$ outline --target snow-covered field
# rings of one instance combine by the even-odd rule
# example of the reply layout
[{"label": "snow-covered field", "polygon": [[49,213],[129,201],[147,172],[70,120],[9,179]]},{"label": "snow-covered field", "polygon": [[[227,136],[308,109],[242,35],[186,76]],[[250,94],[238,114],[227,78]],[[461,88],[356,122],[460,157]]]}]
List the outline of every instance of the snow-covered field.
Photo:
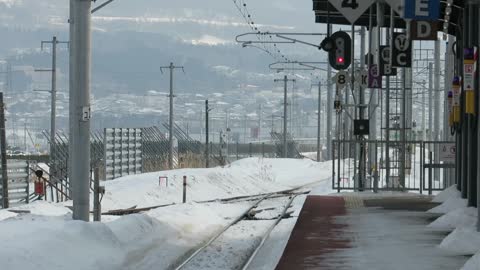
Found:
[{"label": "snow-covered field", "polygon": [[[233,163],[225,168],[195,169],[185,169],[130,176],[106,182],[106,193],[102,203],[103,211],[133,207],[146,207],[165,204],[176,203],[175,205],[155,209],[144,213],[121,217],[102,215],[102,223],[86,223],[72,220],[70,211],[67,207],[71,202],[61,204],[49,203],[41,201],[15,208],[19,210],[29,210],[31,214],[16,214],[6,210],[0,210],[0,260],[3,269],[164,269],[168,269],[177,263],[179,259],[213,235],[250,206],[253,202],[241,202],[226,204],[218,202],[200,203],[200,201],[285,190],[316,182],[317,187],[328,193],[334,192],[330,189],[331,162],[319,163],[309,160],[248,158]],[[293,218],[281,222],[274,235],[286,241],[293,226]],[[183,176],[187,176],[187,204],[181,204]],[[295,201],[296,216],[301,207],[305,196],[300,196]],[[168,176],[168,187],[164,181],[159,183],[159,176]],[[276,253],[271,255],[278,260],[283,249],[277,249]],[[256,223],[260,232],[262,223]]]},{"label": "snow-covered field", "polygon": [[[102,203],[104,211],[133,207],[145,207],[175,203],[170,206],[157,208],[147,212],[120,217],[103,214],[101,223],[73,221],[68,207],[71,203],[49,203],[41,201],[14,208],[18,210],[27,210],[31,213],[16,214],[7,210],[0,210],[0,261],[3,269],[75,269],[136,269],[171,269],[195,249],[218,232],[252,205],[255,201],[237,201],[233,203],[224,203],[217,201],[206,203],[202,201],[280,191],[314,183],[312,194],[320,195],[334,193],[331,187],[331,162],[318,163],[310,160],[248,158],[233,163],[223,168],[173,170],[125,177],[105,183],[106,193]],[[443,204],[429,211],[443,215],[422,230],[445,230],[452,231],[439,246],[447,254],[473,256],[461,270],[480,270],[480,234],[475,231],[477,212],[475,208],[468,208],[454,186],[436,195],[434,200]],[[239,226],[221,238],[219,246],[214,246],[205,258],[211,262],[197,261],[195,265],[204,269],[222,269],[226,262],[240,260],[247,250],[251,250],[261,235],[271,223],[266,221],[252,221]],[[302,195],[294,199],[292,219],[285,219],[277,226],[252,264],[250,269],[273,269],[279,260],[306,196]],[[182,177],[187,175],[187,204],[182,204]],[[389,192],[374,194],[367,192],[359,196],[392,196]],[[159,176],[168,176],[168,186],[164,180],[159,183]],[[409,193],[394,193],[399,196],[416,195]],[[255,241],[245,241],[248,237]]]}]

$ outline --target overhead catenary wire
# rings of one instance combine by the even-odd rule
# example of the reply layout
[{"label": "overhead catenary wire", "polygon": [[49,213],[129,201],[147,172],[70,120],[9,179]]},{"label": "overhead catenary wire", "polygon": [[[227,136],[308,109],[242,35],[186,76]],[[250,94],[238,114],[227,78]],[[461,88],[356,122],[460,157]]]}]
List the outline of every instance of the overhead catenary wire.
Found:
[{"label": "overhead catenary wire", "polygon": [[[245,0],[232,0],[235,6],[241,15],[250,29],[258,33],[256,36],[259,41],[266,41],[268,38],[270,41],[274,41],[271,35],[262,35],[258,24],[254,20],[251,12],[248,8],[247,4]],[[286,61],[290,61],[290,59],[283,54],[280,50],[275,42],[266,44],[264,43],[260,44],[264,50],[276,60],[280,60],[282,59]]]}]

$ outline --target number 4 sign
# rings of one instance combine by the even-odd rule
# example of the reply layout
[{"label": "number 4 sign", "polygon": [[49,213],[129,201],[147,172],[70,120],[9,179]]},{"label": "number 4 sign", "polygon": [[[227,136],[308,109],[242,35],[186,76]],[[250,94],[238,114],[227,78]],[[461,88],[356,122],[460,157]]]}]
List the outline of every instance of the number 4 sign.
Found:
[{"label": "number 4 sign", "polygon": [[354,24],[357,20],[375,1],[376,0],[330,0],[328,1],[352,24]]}]

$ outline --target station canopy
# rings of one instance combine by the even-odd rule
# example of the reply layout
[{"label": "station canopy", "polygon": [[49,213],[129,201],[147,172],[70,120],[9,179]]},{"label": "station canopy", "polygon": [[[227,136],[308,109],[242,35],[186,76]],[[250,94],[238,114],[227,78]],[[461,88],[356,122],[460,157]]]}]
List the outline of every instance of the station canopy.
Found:
[{"label": "station canopy", "polygon": [[[352,25],[328,0],[313,0],[313,9],[315,13],[315,23],[327,23],[343,25]],[[463,0],[453,0],[452,10],[450,15],[449,28],[449,34],[454,35],[460,32],[460,29],[456,29],[463,17],[461,16],[465,4]],[[366,10],[355,23],[355,25],[369,27],[370,12],[372,16],[372,26],[376,27],[377,21],[377,10],[375,2],[371,7],[372,8]],[[445,16],[445,10],[447,6],[447,2],[442,0],[440,3],[440,15],[438,21],[439,25],[439,29],[443,29],[443,25]],[[383,4],[384,14],[384,27],[390,26],[390,6],[386,3]],[[406,21],[400,17],[396,12],[395,14],[394,22],[396,28],[406,28]]]}]

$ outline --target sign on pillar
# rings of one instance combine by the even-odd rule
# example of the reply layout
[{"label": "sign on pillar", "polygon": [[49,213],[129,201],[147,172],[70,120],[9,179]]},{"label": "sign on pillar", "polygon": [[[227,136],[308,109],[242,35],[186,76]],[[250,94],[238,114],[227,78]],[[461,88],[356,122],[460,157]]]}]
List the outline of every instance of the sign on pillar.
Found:
[{"label": "sign on pillar", "polygon": [[455,76],[453,80],[452,87],[452,97],[453,117],[453,123],[454,125],[459,123],[460,121],[460,116],[461,112],[460,108],[461,86],[460,77],[456,76]]},{"label": "sign on pillar", "polygon": [[438,23],[436,22],[424,21],[411,21],[410,34],[410,38],[413,40],[437,40]]},{"label": "sign on pillar", "polygon": [[453,163],[455,162],[456,154],[456,148],[455,143],[445,143],[447,144],[443,144],[440,146],[438,156],[439,156],[439,160],[444,162],[447,163]]},{"label": "sign on pillar", "polygon": [[391,56],[390,47],[388,46],[380,46],[380,75],[383,76],[397,76],[397,69],[392,67],[390,58]]},{"label": "sign on pillar", "polygon": [[397,67],[404,67],[408,68],[412,66],[412,42],[408,38],[406,33],[393,33],[393,53],[392,66]]},{"label": "sign on pillar", "polygon": [[405,0],[405,8],[404,17],[405,19],[424,20],[431,20],[433,21],[438,19],[440,15],[440,0]]},{"label": "sign on pillar", "polygon": [[342,70],[338,72],[337,73],[335,77],[334,76],[336,84],[338,89],[340,90],[344,88],[345,88],[346,84],[350,81],[350,77],[347,71]]},{"label": "sign on pillar", "polygon": [[368,78],[368,88],[376,89],[377,87],[378,89],[382,88],[382,78],[378,65],[374,64],[375,65],[370,65],[369,69]]},{"label": "sign on pillar", "polygon": [[368,87],[368,74],[367,70],[363,69],[361,70],[357,70],[355,77],[355,81],[360,85],[360,87],[364,88],[364,89]]},{"label": "sign on pillar", "polygon": [[474,90],[475,84],[476,62],[478,57],[477,46],[472,48],[465,48],[464,51],[464,79],[463,77],[465,96],[465,113],[470,114],[475,114],[475,95]]}]

